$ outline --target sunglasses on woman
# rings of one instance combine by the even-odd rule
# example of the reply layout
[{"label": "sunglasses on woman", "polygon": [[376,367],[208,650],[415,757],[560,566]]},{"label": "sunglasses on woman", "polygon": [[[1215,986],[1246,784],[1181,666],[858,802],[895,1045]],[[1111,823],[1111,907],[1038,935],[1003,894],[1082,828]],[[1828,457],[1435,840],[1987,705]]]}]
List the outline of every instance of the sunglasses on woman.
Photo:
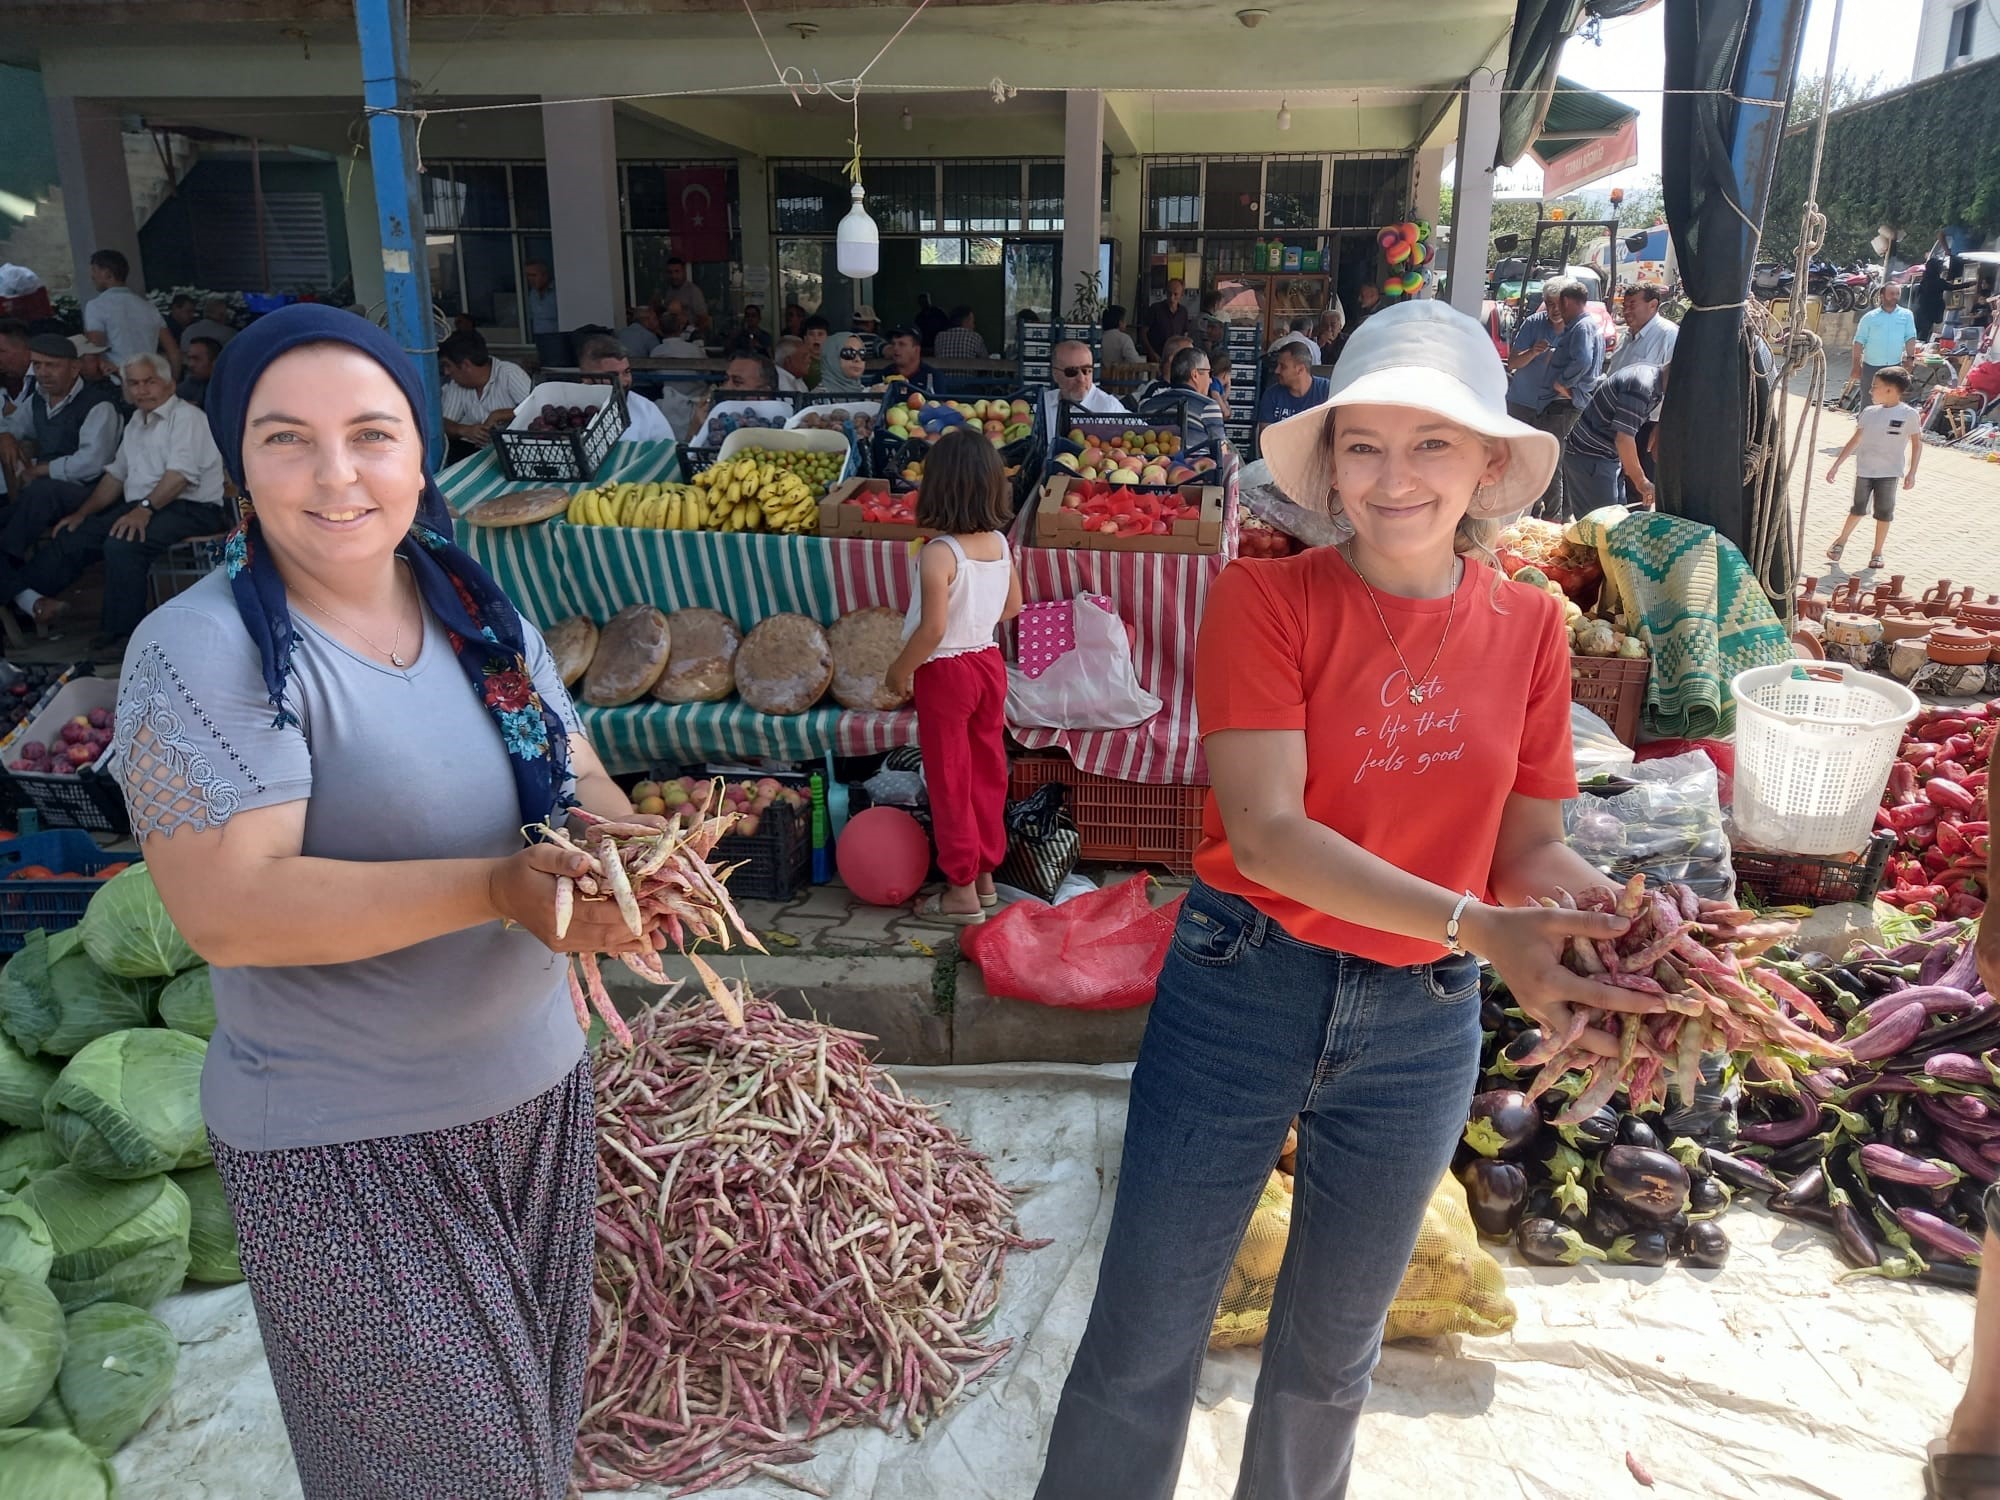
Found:
[{"label": "sunglasses on woman", "polygon": [[864,351],[858,348],[842,348],[839,352],[839,357],[843,360],[852,360],[859,361],[864,359]]}]

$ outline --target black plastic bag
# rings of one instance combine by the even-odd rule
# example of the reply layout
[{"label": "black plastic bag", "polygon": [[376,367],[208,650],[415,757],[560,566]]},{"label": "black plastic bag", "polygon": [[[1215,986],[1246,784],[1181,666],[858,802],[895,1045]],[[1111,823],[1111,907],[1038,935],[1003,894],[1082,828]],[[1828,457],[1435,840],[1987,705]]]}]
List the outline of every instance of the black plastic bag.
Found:
[{"label": "black plastic bag", "polygon": [[1080,838],[1067,809],[1067,788],[1058,782],[1049,782],[1024,799],[1008,803],[1004,815],[1007,831],[1007,856],[995,874],[996,880],[1051,902],[1064,881],[1074,871],[1080,854]]}]

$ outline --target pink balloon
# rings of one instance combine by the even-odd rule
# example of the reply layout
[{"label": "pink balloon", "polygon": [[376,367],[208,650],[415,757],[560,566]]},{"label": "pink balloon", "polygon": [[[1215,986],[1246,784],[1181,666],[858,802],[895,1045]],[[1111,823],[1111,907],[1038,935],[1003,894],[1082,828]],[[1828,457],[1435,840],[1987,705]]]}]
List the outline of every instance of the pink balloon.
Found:
[{"label": "pink balloon", "polygon": [[923,886],[932,863],[929,839],[921,825],[908,812],[892,807],[871,807],[849,819],[836,844],[836,866],[843,882],[863,903],[891,908],[907,903]]}]

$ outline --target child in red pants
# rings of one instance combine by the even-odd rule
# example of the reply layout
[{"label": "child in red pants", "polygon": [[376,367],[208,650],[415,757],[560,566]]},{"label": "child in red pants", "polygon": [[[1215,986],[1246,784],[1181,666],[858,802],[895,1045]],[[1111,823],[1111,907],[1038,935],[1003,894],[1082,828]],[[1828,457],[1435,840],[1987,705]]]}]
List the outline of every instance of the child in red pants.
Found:
[{"label": "child in red pants", "polygon": [[1003,816],[1007,776],[1003,735],[1007,674],[994,636],[997,626],[1019,614],[1023,595],[1003,530],[1012,513],[1004,465],[989,440],[976,429],[959,429],[944,436],[927,455],[917,506],[918,524],[941,533],[919,555],[917,590],[906,619],[904,649],[885,675],[888,691],[899,696],[914,692],[922,755],[939,861],[949,889],[925,904],[924,913],[960,925],[976,924],[997,900],[992,875],[1007,852]]}]

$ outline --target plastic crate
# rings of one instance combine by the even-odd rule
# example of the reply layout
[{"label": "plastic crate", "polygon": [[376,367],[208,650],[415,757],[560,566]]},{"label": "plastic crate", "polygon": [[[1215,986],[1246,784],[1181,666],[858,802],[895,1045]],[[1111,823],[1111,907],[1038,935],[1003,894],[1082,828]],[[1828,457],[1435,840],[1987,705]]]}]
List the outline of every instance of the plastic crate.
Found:
[{"label": "plastic crate", "polygon": [[1592,710],[1610,726],[1619,740],[1628,746],[1635,745],[1651,672],[1651,659],[1571,655],[1572,700]]},{"label": "plastic crate", "polygon": [[1895,840],[1893,834],[1879,832],[1856,854],[1845,857],[1802,855],[1743,848],[1732,849],[1731,860],[1739,888],[1766,905],[1800,905],[1821,906],[1847,902],[1870,904],[1878,893]]},{"label": "plastic crate", "polygon": [[221,564],[228,538],[226,534],[212,537],[198,537],[173,544],[153,562],[148,575],[149,600],[154,608],[192,587]]},{"label": "plastic crate", "polygon": [[807,812],[803,814],[784,804],[774,804],[761,816],[756,834],[725,834],[718,842],[709,860],[714,864],[742,864],[727,879],[727,889],[736,900],[790,901],[810,884],[812,851]]},{"label": "plastic crate", "polygon": [[[593,479],[628,425],[622,389],[616,387],[549,382],[536,387],[518,409],[513,423],[492,433],[503,472],[510,480],[582,483]],[[599,408],[581,432],[528,432],[527,427],[543,409],[556,405]]]},{"label": "plastic crate", "polygon": [[[68,829],[28,835],[0,846],[0,952],[14,953],[23,947],[28,933],[39,928],[53,933],[79,924],[90,900],[108,877],[98,874],[109,866],[137,860],[137,855],[106,853],[86,834]],[[14,872],[36,865],[61,873],[73,872],[79,879],[17,879]]]},{"label": "plastic crate", "polygon": [[[80,767],[71,775],[8,769],[0,773],[7,778],[20,801],[36,807],[47,828],[77,828],[123,836],[129,832],[129,818],[115,773],[116,749],[107,749],[94,765]],[[0,763],[18,758],[17,745],[33,738],[54,746],[62,725],[74,716],[115,706],[118,685],[116,679],[77,675],[62,682],[34,716],[15,728],[0,744]]]},{"label": "plastic crate", "polygon": [[1008,799],[1023,799],[1050,781],[1062,782],[1069,790],[1069,811],[1080,836],[1079,858],[1100,863],[1162,865],[1178,875],[1192,874],[1194,853],[1201,839],[1207,787],[1141,783],[1100,776],[1079,769],[1065,756],[1017,757],[1010,770]]}]

